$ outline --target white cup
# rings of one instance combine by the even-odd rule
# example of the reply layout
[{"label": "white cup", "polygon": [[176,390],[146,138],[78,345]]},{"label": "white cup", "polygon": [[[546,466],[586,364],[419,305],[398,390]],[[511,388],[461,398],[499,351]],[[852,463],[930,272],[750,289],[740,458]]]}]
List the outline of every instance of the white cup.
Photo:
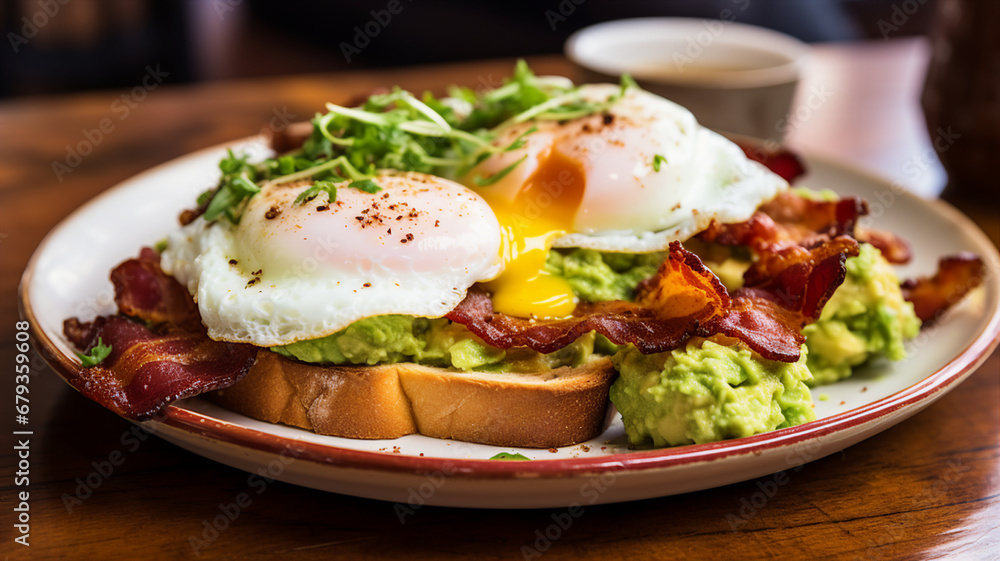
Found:
[{"label": "white cup", "polygon": [[578,67],[584,82],[617,81],[621,74],[628,73],[644,88],[688,108],[703,125],[718,130],[777,140],[783,137],[786,120],[808,52],[808,46],[793,37],[763,28],[729,21],[685,18],[637,18],[606,22],[582,29],[571,36],[565,46],[565,54]]}]

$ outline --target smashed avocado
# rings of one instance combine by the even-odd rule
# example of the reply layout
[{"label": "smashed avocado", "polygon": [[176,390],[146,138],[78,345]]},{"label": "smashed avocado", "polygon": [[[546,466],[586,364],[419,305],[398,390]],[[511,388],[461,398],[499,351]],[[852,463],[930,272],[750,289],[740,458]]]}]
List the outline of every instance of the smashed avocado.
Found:
[{"label": "smashed avocado", "polygon": [[[580,366],[594,353],[609,355],[617,351],[617,347],[605,338],[592,333],[553,353],[543,354],[522,348],[500,349],[489,346],[462,326],[442,318],[432,319],[398,315],[384,315],[359,320],[339,332],[325,337],[271,348],[274,352],[305,362],[321,364],[378,364],[406,362],[470,371],[537,372],[564,366]],[[550,250],[545,271],[566,278],[579,299],[592,302],[618,299],[631,300],[638,282],[653,275],[665,257],[664,253],[641,254],[604,253],[593,250]]]},{"label": "smashed avocado", "polygon": [[549,252],[545,268],[546,272],[566,279],[577,297],[588,302],[595,302],[611,300],[632,300],[637,286],[641,281],[653,276],[665,258],[665,253],[657,252],[644,254],[606,253],[588,249],[575,249],[571,250],[553,250]]},{"label": "smashed avocado", "polygon": [[884,356],[892,360],[899,360],[905,357],[904,340],[917,336],[921,323],[914,313],[912,304],[903,299],[898,278],[891,266],[882,256],[878,249],[868,244],[861,244],[859,256],[847,259],[847,273],[844,283],[839,287],[824,308],[818,321],[803,329],[809,353],[807,364],[813,375],[812,386],[831,383],[851,375],[853,367],[863,363],[873,356]]},{"label": "smashed avocado", "polygon": [[580,366],[593,354],[595,337],[591,334],[580,338],[570,345],[552,353],[544,354],[525,349],[499,349],[487,345],[464,327],[442,318],[432,319],[398,315],[384,315],[362,319],[329,336],[271,348],[276,353],[305,362],[321,364],[364,364],[369,365],[405,362],[469,371],[536,372],[564,366]]},{"label": "smashed avocado", "polygon": [[810,392],[804,382],[812,377],[806,365],[806,351],[797,363],[786,363],[767,360],[737,344],[720,344],[723,340],[694,338],[684,348],[658,354],[644,355],[631,346],[611,359],[621,375],[610,389],[610,396],[623,418],[629,440],[633,445],[650,444],[658,447],[708,442],[752,435],[799,424],[816,419]]}]

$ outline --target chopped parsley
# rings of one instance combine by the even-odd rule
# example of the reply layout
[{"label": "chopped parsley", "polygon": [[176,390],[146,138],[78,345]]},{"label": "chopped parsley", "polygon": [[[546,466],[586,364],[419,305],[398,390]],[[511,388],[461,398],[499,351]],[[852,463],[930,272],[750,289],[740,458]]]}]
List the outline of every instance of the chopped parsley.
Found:
[{"label": "chopped parsley", "polygon": [[82,363],[82,366],[87,368],[95,366],[99,364],[111,353],[112,347],[104,345],[102,340],[99,336],[97,343],[87,354],[76,352]]}]

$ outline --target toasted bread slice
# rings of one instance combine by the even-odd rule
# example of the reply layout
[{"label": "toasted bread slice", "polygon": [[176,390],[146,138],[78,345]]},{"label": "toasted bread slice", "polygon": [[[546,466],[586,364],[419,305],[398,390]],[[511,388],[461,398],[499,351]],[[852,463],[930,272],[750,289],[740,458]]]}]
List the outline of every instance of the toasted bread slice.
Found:
[{"label": "toasted bread slice", "polygon": [[582,367],[563,367],[540,373],[510,374],[453,371],[409,363],[372,366],[323,366],[299,363],[262,349],[248,375],[234,386],[208,394],[210,399],[227,408],[261,420],[304,428],[320,434],[362,439],[390,439],[417,433],[431,436],[500,446],[545,448],[569,445],[593,438],[603,430],[609,387],[616,374],[609,358],[595,356]]}]

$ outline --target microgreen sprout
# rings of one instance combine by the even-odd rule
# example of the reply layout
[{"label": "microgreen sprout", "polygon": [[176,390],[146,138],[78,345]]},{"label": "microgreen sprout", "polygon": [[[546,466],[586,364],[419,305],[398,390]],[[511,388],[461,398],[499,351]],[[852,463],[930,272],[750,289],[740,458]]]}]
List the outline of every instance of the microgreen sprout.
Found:
[{"label": "microgreen sprout", "polygon": [[[218,187],[199,196],[199,206],[206,206],[204,218],[210,221],[224,216],[237,225],[248,200],[265,187],[309,180],[314,183],[296,198],[297,203],[308,201],[326,191],[331,203],[336,199],[336,184],[350,179],[349,187],[372,193],[381,188],[372,180],[383,170],[412,171],[456,179],[465,177],[480,163],[494,155],[524,148],[531,134],[538,132],[538,126],[532,125],[510,142],[497,141],[506,130],[527,122],[564,121],[605,112],[636,85],[630,77],[623,76],[620,90],[602,100],[585,99],[582,90],[563,77],[536,76],[524,61],[518,61],[512,76],[501,87],[478,94],[467,88],[450,87],[448,97],[439,99],[427,92],[420,98],[400,88],[370,96],[361,106],[350,108],[328,102],[325,114],[317,114],[313,120],[313,132],[301,148],[254,164],[231,152],[220,164],[223,174]],[[478,175],[470,179],[476,186],[485,187],[495,184],[527,159],[525,155],[501,170],[486,177]],[[662,162],[654,160],[654,169]]]}]

